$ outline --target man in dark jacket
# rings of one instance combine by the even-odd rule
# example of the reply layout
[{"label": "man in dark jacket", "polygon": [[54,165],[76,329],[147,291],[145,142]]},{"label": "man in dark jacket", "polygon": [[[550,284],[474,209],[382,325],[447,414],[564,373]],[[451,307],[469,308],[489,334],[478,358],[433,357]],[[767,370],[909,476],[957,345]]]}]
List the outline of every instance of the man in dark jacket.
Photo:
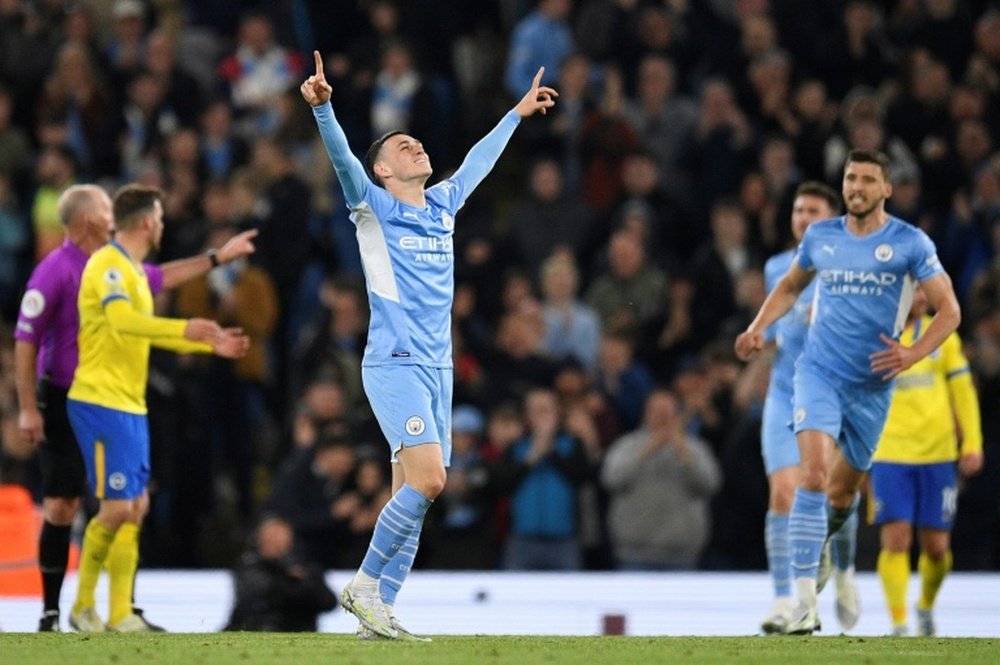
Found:
[{"label": "man in dark jacket", "polygon": [[230,618],[224,630],[231,631],[316,632],[319,614],[333,610],[337,604],[337,598],[325,582],[321,568],[299,557],[294,551],[293,531],[290,524],[278,518],[268,518],[263,521],[257,531],[255,545],[243,554],[234,574],[235,602]]}]

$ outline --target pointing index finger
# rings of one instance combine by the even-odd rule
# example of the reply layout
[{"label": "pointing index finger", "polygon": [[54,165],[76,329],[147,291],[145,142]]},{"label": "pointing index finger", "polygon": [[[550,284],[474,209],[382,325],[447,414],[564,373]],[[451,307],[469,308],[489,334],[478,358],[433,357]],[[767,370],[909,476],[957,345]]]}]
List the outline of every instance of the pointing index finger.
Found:
[{"label": "pointing index finger", "polygon": [[540,84],[545,68],[544,67],[540,67],[533,80],[532,87],[534,88],[538,88]]},{"label": "pointing index finger", "polygon": [[323,61],[321,56],[318,50],[314,50],[314,57],[316,72],[316,76],[324,76]]}]

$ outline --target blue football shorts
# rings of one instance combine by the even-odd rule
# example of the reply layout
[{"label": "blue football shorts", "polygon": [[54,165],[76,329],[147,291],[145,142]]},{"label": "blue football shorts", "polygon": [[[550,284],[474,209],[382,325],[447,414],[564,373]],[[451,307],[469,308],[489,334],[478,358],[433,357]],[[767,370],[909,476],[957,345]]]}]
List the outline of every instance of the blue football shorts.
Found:
[{"label": "blue football shorts", "polygon": [[956,514],[958,497],[956,464],[952,462],[925,464],[914,464],[874,462],[871,469],[871,477],[875,501],[875,524],[881,524],[898,521],[906,522],[919,528],[950,530]]},{"label": "blue football shorts", "polygon": [[140,497],[146,489],[150,478],[150,454],[148,422],[146,416],[112,409],[89,403],[68,399],[67,412],[83,458],[91,490],[98,499],[117,500],[128,500]]},{"label": "blue football shorts", "polygon": [[796,436],[792,429],[793,405],[793,396],[791,391],[773,387],[768,392],[763,409],[761,433],[762,454],[766,472],[768,476],[784,468],[796,466],[801,462]]},{"label": "blue football shorts", "polygon": [[446,467],[450,465],[451,445],[451,424],[453,381],[453,370],[449,368],[435,368],[413,365],[363,366],[362,375],[363,386],[377,421],[390,446],[392,462],[398,462],[397,455],[401,447],[407,447],[436,442],[441,445],[443,460]]},{"label": "blue football shorts", "polygon": [[886,420],[892,396],[892,384],[875,388],[840,381],[801,357],[795,367],[793,424],[795,433],[807,430],[818,430],[830,435],[838,444],[847,462],[857,471],[867,471]]}]

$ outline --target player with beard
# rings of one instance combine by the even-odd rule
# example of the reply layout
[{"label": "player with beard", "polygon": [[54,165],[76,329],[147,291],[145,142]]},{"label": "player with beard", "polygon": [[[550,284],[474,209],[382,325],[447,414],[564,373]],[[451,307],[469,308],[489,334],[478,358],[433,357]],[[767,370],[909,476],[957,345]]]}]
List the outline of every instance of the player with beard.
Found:
[{"label": "player with beard", "polygon": [[223,329],[215,322],[203,319],[172,319],[153,316],[153,300],[143,260],[159,247],[163,231],[162,193],[158,189],[128,184],[114,195],[113,214],[117,230],[116,239],[92,254],[83,270],[78,299],[80,319],[78,363],[67,398],[67,413],[83,457],[91,489],[100,503],[98,512],[86,528],[80,560],[78,593],[69,620],[74,629],[100,633],[106,626],[96,614],[94,592],[101,569],[107,560],[111,582],[108,630],[127,632],[148,630],[148,624],[132,611],[131,586],[138,560],[136,548],[133,555],[108,559],[110,547],[120,529],[137,531],[148,501],[147,486],[150,471],[149,440],[145,396],[151,345],[181,353],[211,353],[231,359],[245,355],[250,341],[239,329]]},{"label": "player with beard", "polygon": [[[817,604],[819,561],[829,535],[838,531],[857,509],[856,490],[869,467],[889,409],[894,378],[938,347],[957,328],[962,314],[949,277],[944,271],[932,242],[923,231],[885,212],[885,202],[892,192],[889,162],[883,153],[855,150],[848,155],[841,187],[848,214],[812,224],[806,231],[794,261],[735,344],[736,354],[745,361],[765,346],[765,329],[789,311],[814,277],[818,279],[805,346],[795,368],[793,422],[800,453],[800,477],[788,521],[794,583],[798,599],[786,629],[789,634],[810,634],[820,628]],[[936,313],[921,337],[908,347],[898,343],[918,281]]]}]

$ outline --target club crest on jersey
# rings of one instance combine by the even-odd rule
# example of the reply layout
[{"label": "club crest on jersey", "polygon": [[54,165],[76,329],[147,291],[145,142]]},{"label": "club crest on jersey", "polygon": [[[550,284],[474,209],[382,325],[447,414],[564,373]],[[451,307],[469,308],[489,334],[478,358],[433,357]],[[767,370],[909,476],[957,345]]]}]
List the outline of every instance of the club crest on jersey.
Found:
[{"label": "club crest on jersey", "polygon": [[447,230],[453,230],[455,225],[455,221],[453,216],[447,212],[442,212],[443,227]]},{"label": "club crest on jersey", "polygon": [[29,289],[23,296],[21,304],[21,313],[26,318],[34,318],[38,316],[44,311],[46,304],[44,295],[38,289]]},{"label": "club crest on jersey", "polygon": [[883,243],[877,246],[874,253],[876,260],[883,262],[887,262],[892,259],[894,252],[891,245]]},{"label": "club crest on jersey", "polygon": [[111,488],[117,491],[123,490],[126,486],[127,482],[126,477],[122,472],[115,472],[110,475],[108,483]]},{"label": "club crest on jersey", "polygon": [[412,436],[417,436],[423,433],[426,427],[424,420],[418,416],[412,416],[405,421],[405,429],[407,433]]}]

